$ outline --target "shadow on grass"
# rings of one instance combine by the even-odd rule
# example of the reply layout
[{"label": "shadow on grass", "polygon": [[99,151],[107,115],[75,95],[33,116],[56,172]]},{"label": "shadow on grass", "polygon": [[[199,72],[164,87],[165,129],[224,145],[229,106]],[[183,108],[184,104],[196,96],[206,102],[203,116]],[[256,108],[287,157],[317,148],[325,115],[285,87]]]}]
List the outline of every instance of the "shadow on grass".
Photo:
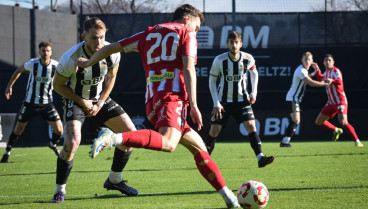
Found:
[{"label": "shadow on grass", "polygon": [[[213,194],[218,193],[215,191],[199,191],[195,192],[185,192],[163,193],[155,193],[139,194],[138,196],[132,197],[127,196],[120,194],[103,194],[101,195],[97,194],[93,195],[74,195],[66,196],[66,201],[91,200],[102,199],[125,198],[142,198],[146,197],[169,196],[175,196],[194,195],[209,194]],[[328,191],[341,190],[351,190],[368,189],[368,186],[359,186],[355,187],[341,187],[319,188],[310,187],[298,188],[287,188],[273,189],[269,189],[270,192],[278,192],[301,191],[323,191],[330,190]],[[42,201],[38,200],[27,202],[5,203],[0,203],[0,205],[19,205],[32,203],[47,204],[51,204],[51,195],[49,200]],[[237,192],[237,190],[233,190],[233,192]]]}]

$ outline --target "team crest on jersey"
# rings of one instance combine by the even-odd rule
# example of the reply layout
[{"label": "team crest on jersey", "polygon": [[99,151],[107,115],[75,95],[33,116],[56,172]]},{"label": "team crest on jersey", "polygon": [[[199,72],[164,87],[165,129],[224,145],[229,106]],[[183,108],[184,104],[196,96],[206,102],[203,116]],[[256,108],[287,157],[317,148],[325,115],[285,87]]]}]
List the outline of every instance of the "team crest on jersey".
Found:
[{"label": "team crest on jersey", "polygon": [[229,72],[231,70],[227,68],[226,71]]},{"label": "team crest on jersey", "polygon": [[240,65],[239,70],[242,71],[244,70],[244,66],[242,65]]},{"label": "team crest on jersey", "polygon": [[107,62],[106,61],[102,61],[100,67],[101,70],[107,70]]}]

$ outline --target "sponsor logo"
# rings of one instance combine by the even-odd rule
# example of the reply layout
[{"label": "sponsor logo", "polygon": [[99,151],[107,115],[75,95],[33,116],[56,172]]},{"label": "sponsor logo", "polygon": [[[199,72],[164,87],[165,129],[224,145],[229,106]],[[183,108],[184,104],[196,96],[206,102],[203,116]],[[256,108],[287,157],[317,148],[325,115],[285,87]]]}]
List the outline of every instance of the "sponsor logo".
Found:
[{"label": "sponsor logo", "polygon": [[51,82],[52,79],[47,77],[35,77],[36,82],[45,83],[47,83]]},{"label": "sponsor logo", "polygon": [[148,85],[152,82],[158,82],[168,79],[173,79],[175,76],[174,72],[165,72],[165,73],[158,75],[150,75],[147,79],[147,85]]}]

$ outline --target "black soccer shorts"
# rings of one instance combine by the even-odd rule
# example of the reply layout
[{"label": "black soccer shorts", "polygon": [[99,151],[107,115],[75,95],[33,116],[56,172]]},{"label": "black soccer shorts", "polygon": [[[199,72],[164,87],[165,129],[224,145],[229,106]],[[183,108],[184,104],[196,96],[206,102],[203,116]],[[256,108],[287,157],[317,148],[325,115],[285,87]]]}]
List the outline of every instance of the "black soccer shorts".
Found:
[{"label": "black soccer shorts", "polygon": [[[122,107],[109,97],[105,102],[105,103],[96,116],[92,117],[93,118],[100,124],[103,124],[108,120],[114,117],[119,116],[125,113],[124,109]],[[64,106],[64,120],[65,124],[68,121],[73,120],[77,120],[81,122],[83,124],[86,117],[86,115],[84,111],[78,104],[71,100],[63,98],[65,99],[63,100]]]},{"label": "black soccer shorts", "polygon": [[238,124],[245,122],[243,121],[255,120],[255,118],[251,105],[247,100],[246,102],[226,103],[221,103],[225,110],[226,111],[222,113],[223,117],[222,119],[218,120],[213,117],[211,117],[211,124],[216,124],[221,125],[225,127],[230,116],[232,115],[235,119]]},{"label": "black soccer shorts", "polygon": [[17,121],[22,122],[27,122],[31,120],[34,116],[41,115],[45,120],[50,121],[55,121],[60,120],[60,116],[52,103],[46,104],[34,104],[26,102],[24,102],[21,108],[17,118]]}]

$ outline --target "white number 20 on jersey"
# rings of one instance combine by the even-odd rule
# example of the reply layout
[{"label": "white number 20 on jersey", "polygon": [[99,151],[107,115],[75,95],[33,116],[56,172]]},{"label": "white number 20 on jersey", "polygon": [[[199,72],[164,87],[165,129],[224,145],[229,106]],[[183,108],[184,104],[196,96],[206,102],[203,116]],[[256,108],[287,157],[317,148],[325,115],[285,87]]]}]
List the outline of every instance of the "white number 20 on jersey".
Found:
[{"label": "white number 20 on jersey", "polygon": [[[171,33],[166,34],[164,38],[161,37],[163,36],[159,33],[150,33],[146,38],[147,41],[154,39],[156,39],[156,41],[150,48],[147,52],[147,64],[150,64],[158,62],[161,60],[167,61],[171,61],[176,59],[176,54],[178,46],[179,39],[179,35],[175,32],[171,32]],[[154,50],[161,46],[161,56],[152,57]],[[167,50],[167,44],[168,40],[171,36],[174,39],[173,42],[171,49]],[[168,51],[171,53],[166,53]]]}]

